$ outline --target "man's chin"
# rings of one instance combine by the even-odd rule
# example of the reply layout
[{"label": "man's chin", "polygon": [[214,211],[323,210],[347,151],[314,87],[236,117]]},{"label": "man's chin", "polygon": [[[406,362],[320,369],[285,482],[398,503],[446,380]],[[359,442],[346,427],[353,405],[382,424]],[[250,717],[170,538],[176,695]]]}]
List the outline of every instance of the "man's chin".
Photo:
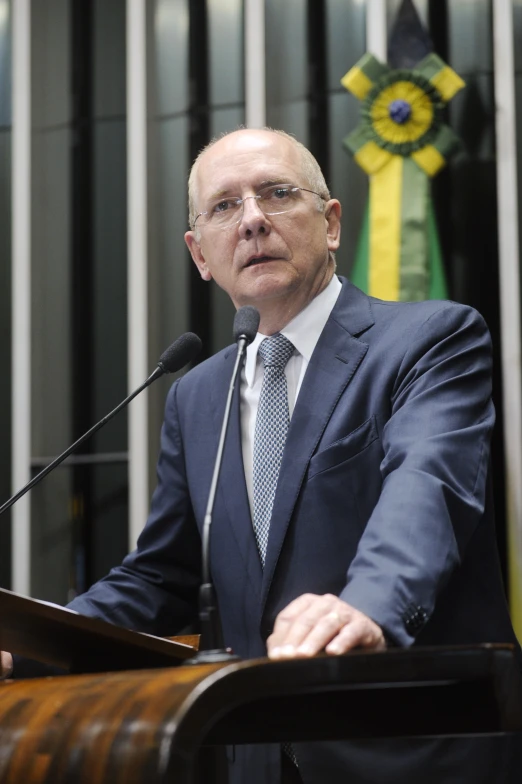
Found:
[{"label": "man's chin", "polygon": [[296,289],[296,281],[286,274],[279,272],[266,269],[263,274],[258,275],[243,286],[240,295],[240,306],[248,304],[255,306],[256,302],[260,302],[271,299],[278,299],[285,296]]}]

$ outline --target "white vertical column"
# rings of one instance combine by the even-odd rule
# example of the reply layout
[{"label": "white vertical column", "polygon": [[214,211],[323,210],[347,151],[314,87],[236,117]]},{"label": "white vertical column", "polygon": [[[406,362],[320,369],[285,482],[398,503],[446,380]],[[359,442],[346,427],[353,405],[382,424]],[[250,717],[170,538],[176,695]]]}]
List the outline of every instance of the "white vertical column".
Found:
[{"label": "white vertical column", "polygon": [[[17,0],[11,4],[12,14],[12,248],[12,484],[14,493],[30,480],[31,445],[31,376],[30,372],[31,332],[31,67],[30,0]],[[15,592],[30,595],[30,499],[28,494],[12,507],[12,587]]]},{"label": "white vertical column", "polygon": [[366,50],[384,63],[387,61],[387,15],[386,0],[367,0],[366,9]]},{"label": "white vertical column", "polygon": [[[148,309],[147,260],[147,134],[146,61],[146,0],[127,0],[126,12],[127,16],[127,200],[128,276],[128,376],[129,392],[138,387],[148,375],[147,322]],[[133,548],[146,519],[149,502],[148,471],[148,413],[147,394],[143,393],[130,404],[128,418],[129,432],[129,547]]]},{"label": "white vertical column", "polygon": [[494,0],[493,7],[494,39],[494,64],[496,120],[497,188],[501,321],[506,497],[508,532],[510,591],[510,601],[513,619],[518,636],[522,640],[522,405],[520,304],[517,172],[515,84],[513,41],[513,8],[511,0]]},{"label": "white vertical column", "polygon": [[245,61],[245,80],[246,126],[254,128],[264,127],[266,123],[266,96],[265,73],[265,0],[245,0],[244,11],[244,39]]}]

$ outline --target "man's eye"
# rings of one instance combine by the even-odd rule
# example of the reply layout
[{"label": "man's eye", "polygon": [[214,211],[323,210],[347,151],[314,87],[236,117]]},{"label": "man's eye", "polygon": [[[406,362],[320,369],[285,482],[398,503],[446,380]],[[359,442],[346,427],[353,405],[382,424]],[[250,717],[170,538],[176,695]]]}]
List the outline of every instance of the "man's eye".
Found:
[{"label": "man's eye", "polygon": [[235,206],[235,202],[228,200],[222,200],[215,204],[213,208],[213,212],[218,213],[226,212],[227,210],[231,209]]},{"label": "man's eye", "polygon": [[282,200],[291,197],[291,187],[285,187],[279,186],[272,190],[271,197],[278,200]]}]

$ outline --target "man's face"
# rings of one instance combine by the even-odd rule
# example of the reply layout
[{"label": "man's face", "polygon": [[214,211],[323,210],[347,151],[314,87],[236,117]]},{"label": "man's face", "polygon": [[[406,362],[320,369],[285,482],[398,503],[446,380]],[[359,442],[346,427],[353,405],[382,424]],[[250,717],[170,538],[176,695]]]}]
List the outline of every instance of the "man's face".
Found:
[{"label": "man's face", "polygon": [[[265,305],[275,303],[292,317],[303,308],[327,285],[333,273],[329,252],[338,249],[340,230],[340,203],[332,199],[319,210],[317,197],[305,192],[292,212],[274,215],[264,215],[256,199],[246,198],[241,222],[224,229],[203,223],[200,230],[186,232],[185,239],[202,278],[207,281],[213,278],[229,295],[237,308],[250,303],[262,310]],[[306,188],[311,186],[304,179],[299,151],[289,140],[268,131],[242,130],[229,135],[217,142],[201,158],[197,174],[196,206],[198,212],[203,212],[219,199],[229,197],[244,198],[255,195],[265,183],[283,183]]]}]

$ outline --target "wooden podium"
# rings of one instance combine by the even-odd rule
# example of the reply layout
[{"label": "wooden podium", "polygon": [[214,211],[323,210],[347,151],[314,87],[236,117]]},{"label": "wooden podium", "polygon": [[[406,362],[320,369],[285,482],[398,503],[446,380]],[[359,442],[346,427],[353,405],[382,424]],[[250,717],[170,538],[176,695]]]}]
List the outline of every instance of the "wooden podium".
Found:
[{"label": "wooden podium", "polygon": [[88,673],[163,667],[172,666],[194,655],[194,649],[188,645],[145,634],[139,634],[96,619],[83,616],[61,607],[21,596],[0,588],[0,650],[6,650],[78,673]]},{"label": "wooden podium", "polygon": [[[44,648],[42,640],[52,627],[54,640],[45,642],[47,662],[77,665],[88,657],[62,653],[57,639],[76,650],[81,646],[74,641],[79,634],[84,650],[95,649],[98,670],[104,644],[111,662],[128,645],[133,647],[132,661],[169,655],[173,667],[0,682],[0,784],[68,784],[72,782],[94,782],[98,784],[194,784],[195,761],[202,746],[210,745],[373,737],[426,736],[514,732],[522,730],[520,674],[511,645],[437,648],[393,649],[383,653],[353,653],[340,657],[319,656],[313,659],[273,662],[263,659],[211,665],[182,666],[191,648],[127,631],[4,592],[0,598],[0,628],[4,629],[1,643],[16,642],[19,652],[33,655]],[[14,616],[21,603],[31,603],[32,624]],[[166,649],[152,651],[157,642]]]}]

